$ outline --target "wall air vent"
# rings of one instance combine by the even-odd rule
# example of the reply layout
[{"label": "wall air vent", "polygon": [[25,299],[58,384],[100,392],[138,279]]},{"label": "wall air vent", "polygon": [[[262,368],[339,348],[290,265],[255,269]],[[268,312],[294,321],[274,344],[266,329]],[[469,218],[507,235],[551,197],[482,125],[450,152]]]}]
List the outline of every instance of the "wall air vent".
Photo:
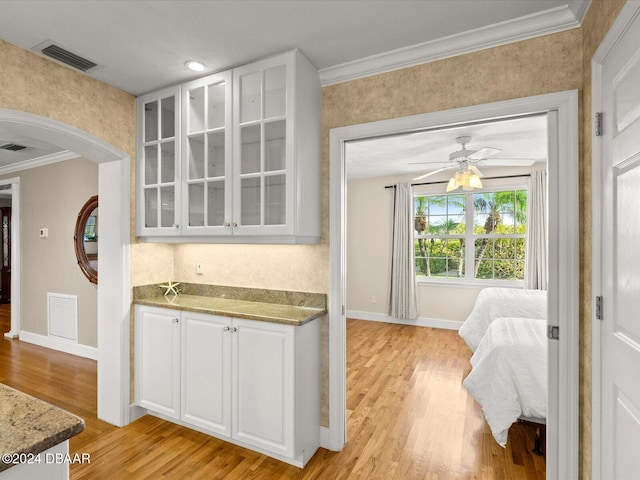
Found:
[{"label": "wall air vent", "polygon": [[76,69],[86,72],[98,66],[97,64],[65,49],[55,44],[48,42],[45,47],[40,49],[40,52],[44,55],[54,59]]},{"label": "wall air vent", "polygon": [[13,151],[20,151],[26,149],[27,147],[25,146],[12,143],[6,143],[8,144],[0,145],[0,149],[4,150]]}]

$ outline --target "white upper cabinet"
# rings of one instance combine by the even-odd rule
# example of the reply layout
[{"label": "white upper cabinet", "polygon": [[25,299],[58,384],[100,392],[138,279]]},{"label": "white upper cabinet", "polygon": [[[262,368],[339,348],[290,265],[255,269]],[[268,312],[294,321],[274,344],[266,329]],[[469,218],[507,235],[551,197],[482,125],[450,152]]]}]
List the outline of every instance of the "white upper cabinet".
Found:
[{"label": "white upper cabinet", "polygon": [[231,201],[231,189],[230,174],[232,170],[232,121],[232,97],[231,92],[232,74],[230,71],[210,76],[182,85],[182,105],[184,132],[184,138],[182,150],[182,172],[183,184],[182,199],[183,235],[230,235]]},{"label": "white upper cabinet", "polygon": [[137,98],[137,168],[136,172],[138,185],[137,194],[138,235],[175,235],[179,233],[180,213],[178,208],[181,188],[180,181],[180,87],[174,87]]},{"label": "white upper cabinet", "polygon": [[[298,50],[283,54],[184,84],[176,92],[167,90],[138,98],[138,196],[138,235],[157,241],[186,241],[238,243],[318,243],[320,239],[320,132],[320,85],[317,70]],[[162,126],[156,125],[157,135],[148,137],[153,109],[161,107],[170,93],[175,101],[173,137],[174,169],[155,183],[148,183],[147,168],[154,159],[152,153],[169,142],[162,135]],[[167,181],[172,173],[171,185]]]}]

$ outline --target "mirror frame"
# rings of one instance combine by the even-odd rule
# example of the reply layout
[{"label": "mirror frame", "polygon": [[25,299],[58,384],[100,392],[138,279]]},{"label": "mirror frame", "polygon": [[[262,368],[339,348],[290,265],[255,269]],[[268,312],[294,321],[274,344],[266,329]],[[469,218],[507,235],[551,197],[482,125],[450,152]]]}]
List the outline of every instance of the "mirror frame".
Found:
[{"label": "mirror frame", "polygon": [[98,281],[98,271],[92,267],[87,256],[84,246],[84,234],[87,221],[95,209],[98,208],[98,197],[96,194],[86,202],[81,209],[76,222],[74,237],[74,245],[77,262],[84,275],[88,278],[90,282],[97,285]]}]

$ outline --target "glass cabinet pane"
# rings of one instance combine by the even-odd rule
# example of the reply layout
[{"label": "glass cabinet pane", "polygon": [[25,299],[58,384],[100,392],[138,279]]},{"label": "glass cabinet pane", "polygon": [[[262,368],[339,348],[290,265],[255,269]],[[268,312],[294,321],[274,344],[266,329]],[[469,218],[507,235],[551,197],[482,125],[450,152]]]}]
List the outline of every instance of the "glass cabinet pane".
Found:
[{"label": "glass cabinet pane", "polygon": [[207,189],[207,198],[208,196],[207,207],[208,211],[207,218],[207,222],[209,226],[222,226],[225,221],[225,184],[224,180],[209,182]]},{"label": "glass cabinet pane", "polygon": [[254,125],[247,127],[241,127],[241,144],[240,173],[243,174],[259,172],[260,170],[260,159],[261,155],[260,151],[261,125]]},{"label": "glass cabinet pane", "polygon": [[174,186],[160,187],[160,203],[161,201],[160,210],[160,227],[172,227],[175,223],[175,203]]},{"label": "glass cabinet pane", "polygon": [[286,175],[273,175],[265,177],[265,225],[284,225],[286,222]]},{"label": "glass cabinet pane", "polygon": [[157,152],[158,148],[156,144],[144,147],[144,171],[145,185],[153,185],[158,183],[158,154]]},{"label": "glass cabinet pane", "polygon": [[204,185],[200,183],[197,184],[190,184],[188,188],[189,204],[188,203],[189,219],[189,226],[204,226]]},{"label": "glass cabinet pane", "polygon": [[144,142],[154,141],[158,139],[158,101],[154,101],[144,104]]},{"label": "glass cabinet pane", "polygon": [[282,116],[286,114],[286,68],[284,64],[276,67],[265,70],[265,110],[264,117],[269,118],[278,116]]},{"label": "glass cabinet pane", "polygon": [[286,160],[286,121],[282,120],[265,124],[265,171],[284,170],[286,166],[285,158]]},{"label": "glass cabinet pane", "polygon": [[189,98],[188,100],[189,104],[188,133],[194,133],[201,132],[204,128],[205,97],[204,94],[205,92],[204,87],[200,87],[188,91]]},{"label": "glass cabinet pane", "polygon": [[188,158],[189,174],[189,179],[203,179],[205,174],[204,165],[205,165],[204,152],[204,148],[205,135],[196,135],[188,137],[188,146],[189,154]]},{"label": "glass cabinet pane", "polygon": [[261,72],[256,72],[242,76],[240,82],[240,99],[241,109],[240,122],[243,123],[258,120],[261,118]]},{"label": "glass cabinet pane", "polygon": [[160,149],[161,157],[160,161],[161,167],[161,183],[167,183],[174,182],[175,178],[175,145],[173,141],[160,144]]},{"label": "glass cabinet pane", "polygon": [[157,198],[158,196],[156,187],[149,189],[145,189],[144,192],[145,223],[145,227],[149,227],[154,228],[158,226],[158,204]]},{"label": "glass cabinet pane", "polygon": [[219,131],[208,134],[208,149],[207,147],[208,159],[207,163],[208,167],[208,171],[207,175],[209,178],[216,177],[220,177],[225,175],[225,131]]},{"label": "glass cabinet pane", "polygon": [[175,97],[171,96],[161,100],[161,113],[160,117],[161,121],[161,138],[163,139],[170,138],[175,136]]},{"label": "glass cabinet pane", "polygon": [[241,180],[241,225],[259,225],[260,223],[261,200],[260,183],[260,177],[253,177],[251,178],[246,178]]},{"label": "glass cabinet pane", "polygon": [[208,86],[208,114],[207,129],[219,128],[225,126],[225,95],[226,85],[224,81],[220,83]]}]

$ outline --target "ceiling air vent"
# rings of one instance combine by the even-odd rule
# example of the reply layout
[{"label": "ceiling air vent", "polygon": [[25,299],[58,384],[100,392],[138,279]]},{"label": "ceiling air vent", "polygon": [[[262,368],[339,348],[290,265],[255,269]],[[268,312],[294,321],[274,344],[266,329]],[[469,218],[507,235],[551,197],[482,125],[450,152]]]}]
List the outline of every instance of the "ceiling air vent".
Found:
[{"label": "ceiling air vent", "polygon": [[97,64],[93,62],[52,43],[48,43],[48,45],[40,50],[42,54],[54,59],[67,65],[85,72],[90,70],[97,66]]},{"label": "ceiling air vent", "polygon": [[8,144],[0,145],[0,149],[4,150],[13,151],[20,151],[26,149],[27,147],[25,146],[12,143],[6,143]]}]

